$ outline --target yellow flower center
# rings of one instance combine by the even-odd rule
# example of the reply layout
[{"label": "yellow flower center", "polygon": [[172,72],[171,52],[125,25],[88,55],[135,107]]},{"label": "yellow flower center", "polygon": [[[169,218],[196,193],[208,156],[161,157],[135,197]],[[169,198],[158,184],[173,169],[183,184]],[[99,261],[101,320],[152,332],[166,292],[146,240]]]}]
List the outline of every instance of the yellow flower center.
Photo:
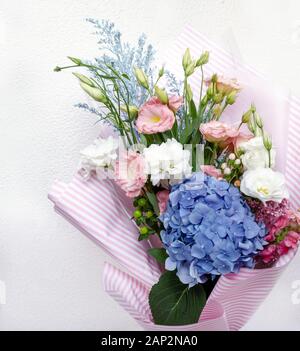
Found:
[{"label": "yellow flower center", "polygon": [[257,191],[260,193],[264,194],[265,195],[269,195],[269,190],[265,187],[260,187],[256,189],[258,190]]},{"label": "yellow flower center", "polygon": [[157,123],[160,122],[161,118],[158,116],[153,116],[152,115],[151,120],[153,123]]}]

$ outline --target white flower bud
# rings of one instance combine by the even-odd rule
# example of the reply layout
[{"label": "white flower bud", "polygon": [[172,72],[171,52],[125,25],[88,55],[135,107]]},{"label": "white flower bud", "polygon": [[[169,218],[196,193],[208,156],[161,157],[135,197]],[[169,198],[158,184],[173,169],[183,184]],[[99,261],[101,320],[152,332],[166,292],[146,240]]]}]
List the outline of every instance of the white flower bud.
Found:
[{"label": "white flower bud", "polygon": [[241,164],[241,160],[240,159],[236,159],[234,163],[235,165],[239,166]]},{"label": "white flower bud", "polygon": [[229,156],[229,160],[235,160],[236,158],[235,154],[233,153],[232,152]]},{"label": "white flower bud", "polygon": [[228,167],[227,166],[224,170],[224,175],[230,175],[231,173],[231,169]]},{"label": "white flower bud", "polygon": [[222,163],[221,168],[222,170],[223,168],[223,170],[227,168],[227,163]]}]

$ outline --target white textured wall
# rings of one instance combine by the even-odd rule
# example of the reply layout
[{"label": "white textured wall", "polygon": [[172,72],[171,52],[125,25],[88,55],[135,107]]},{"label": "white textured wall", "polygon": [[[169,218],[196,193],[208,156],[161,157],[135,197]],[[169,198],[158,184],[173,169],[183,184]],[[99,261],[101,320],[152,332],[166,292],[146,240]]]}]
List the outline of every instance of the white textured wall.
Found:
[{"label": "white textured wall", "polygon": [[[158,50],[163,51],[178,35],[187,22],[226,48],[238,47],[244,60],[299,95],[300,57],[300,1],[293,0],[140,0],[0,0],[0,7],[0,279],[5,281],[7,288],[7,304],[0,306],[0,329],[67,330],[113,329],[120,330],[137,328],[135,322],[125,313],[104,293],[101,284],[101,272],[105,256],[99,249],[65,221],[55,214],[46,196],[51,183],[55,178],[69,180],[77,165],[78,151],[96,136],[98,128],[93,126],[94,118],[74,108],[73,104],[85,98],[68,71],[55,75],[51,69],[57,64],[64,64],[66,55],[92,57],[97,51],[94,39],[90,34],[91,29],[84,21],[85,17],[106,18],[114,20],[129,40],[135,39],[141,32],[145,32]],[[299,256],[288,269],[271,295],[245,329],[289,329],[300,330],[300,305],[292,305],[292,282],[300,279]],[[234,33],[236,45],[227,41],[229,31]]]}]

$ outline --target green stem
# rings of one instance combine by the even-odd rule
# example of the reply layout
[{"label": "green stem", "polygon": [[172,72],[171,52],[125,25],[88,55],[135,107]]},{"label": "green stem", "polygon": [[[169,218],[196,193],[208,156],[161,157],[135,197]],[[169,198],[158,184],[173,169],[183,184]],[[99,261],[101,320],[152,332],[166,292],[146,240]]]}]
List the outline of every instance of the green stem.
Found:
[{"label": "green stem", "polygon": [[204,74],[203,67],[201,64],[201,83],[200,94],[199,107],[200,115],[201,113],[202,105],[201,101],[202,103],[203,86],[204,82]]}]

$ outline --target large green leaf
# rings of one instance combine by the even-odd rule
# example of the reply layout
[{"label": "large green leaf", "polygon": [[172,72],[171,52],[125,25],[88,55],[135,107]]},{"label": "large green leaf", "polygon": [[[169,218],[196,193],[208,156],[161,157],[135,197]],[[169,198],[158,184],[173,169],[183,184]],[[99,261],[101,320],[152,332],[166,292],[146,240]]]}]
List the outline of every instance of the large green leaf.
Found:
[{"label": "large green leaf", "polygon": [[163,248],[150,248],[148,251],[149,255],[150,255],[156,259],[159,263],[163,264],[168,256],[165,249]]},{"label": "large green leaf", "polygon": [[193,324],[198,322],[201,313],[206,303],[206,295],[203,287],[199,284],[191,288],[181,283],[175,272],[166,271],[161,277],[158,283],[153,286],[149,295],[149,302],[153,318],[155,323],[161,325],[180,325]]}]

